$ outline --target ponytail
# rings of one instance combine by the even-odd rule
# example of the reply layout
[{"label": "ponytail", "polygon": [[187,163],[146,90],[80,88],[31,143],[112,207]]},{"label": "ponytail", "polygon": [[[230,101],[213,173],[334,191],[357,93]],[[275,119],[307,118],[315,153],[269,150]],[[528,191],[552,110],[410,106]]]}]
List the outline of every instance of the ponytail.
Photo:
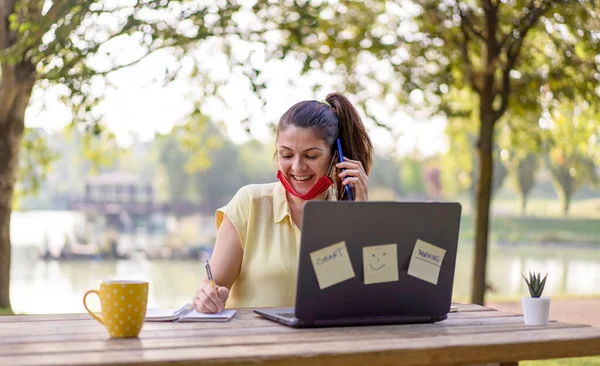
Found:
[{"label": "ponytail", "polygon": [[[339,136],[343,153],[348,159],[360,161],[367,175],[369,174],[372,166],[373,158],[373,148],[372,143],[357,111],[350,101],[340,93],[332,93],[327,95],[325,101],[330,104],[333,110],[337,115],[339,123]],[[341,178],[335,173],[334,182],[336,183],[338,200],[348,200],[346,191],[343,187]],[[337,148],[334,145],[334,151],[337,152]]]}]

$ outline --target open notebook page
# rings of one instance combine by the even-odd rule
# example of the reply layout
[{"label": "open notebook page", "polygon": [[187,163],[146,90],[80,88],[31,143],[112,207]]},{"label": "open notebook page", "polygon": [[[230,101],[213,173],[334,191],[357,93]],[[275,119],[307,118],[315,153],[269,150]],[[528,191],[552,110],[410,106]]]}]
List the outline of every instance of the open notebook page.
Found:
[{"label": "open notebook page", "polygon": [[178,309],[147,309],[146,314],[145,321],[150,322],[172,321],[187,322],[218,321],[228,321],[235,315],[236,311],[234,310],[227,309],[215,314],[206,314],[197,312],[191,309],[191,305],[187,304]]}]

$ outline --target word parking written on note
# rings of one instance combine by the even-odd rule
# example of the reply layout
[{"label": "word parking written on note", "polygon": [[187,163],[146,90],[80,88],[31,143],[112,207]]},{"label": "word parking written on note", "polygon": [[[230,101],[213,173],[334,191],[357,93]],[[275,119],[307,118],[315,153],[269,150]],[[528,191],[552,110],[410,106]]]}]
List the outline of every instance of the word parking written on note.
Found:
[{"label": "word parking written on note", "polygon": [[346,243],[343,241],[332,245],[310,253],[310,256],[320,289],[324,289],[331,286],[349,279],[355,277],[355,274],[347,250]]},{"label": "word parking written on note", "polygon": [[437,285],[440,270],[446,250],[435,246],[424,241],[418,239],[415,245],[411,258],[408,270],[408,274],[433,284]]}]

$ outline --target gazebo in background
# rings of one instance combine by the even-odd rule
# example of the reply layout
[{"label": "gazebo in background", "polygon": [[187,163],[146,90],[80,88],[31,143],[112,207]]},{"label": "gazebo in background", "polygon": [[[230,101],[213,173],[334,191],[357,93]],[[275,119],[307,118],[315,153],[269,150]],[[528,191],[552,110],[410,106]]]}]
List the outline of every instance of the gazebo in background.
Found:
[{"label": "gazebo in background", "polygon": [[[152,256],[162,254],[150,254],[159,252],[165,248],[166,244],[173,236],[173,229],[168,229],[174,225],[177,232],[177,218],[196,215],[207,217],[198,229],[210,236],[214,230],[214,211],[206,205],[190,202],[158,203],[156,199],[152,181],[136,175],[121,171],[114,171],[87,178],[85,184],[85,194],[82,199],[71,202],[70,209],[78,211],[84,214],[86,218],[86,235],[89,241],[97,246],[104,252],[108,252],[113,257],[122,257],[140,251]],[[211,241],[206,239],[198,238],[203,241]]]},{"label": "gazebo in background", "polygon": [[153,186],[151,182],[135,175],[120,171],[116,171],[87,178],[85,185],[85,195],[83,201],[75,202],[72,208],[97,215],[103,216],[107,227],[111,227],[121,232],[130,230],[133,224],[147,222],[154,212],[161,211],[161,207],[155,207]]},{"label": "gazebo in background", "polygon": [[85,194],[82,199],[71,202],[70,209],[84,213],[86,220],[86,233],[89,241],[109,252],[115,257],[123,256],[123,253],[130,253],[135,250],[141,249],[139,244],[133,239],[144,236],[144,249],[152,245],[150,238],[158,238],[164,230],[164,214],[162,207],[155,205],[154,192],[152,182],[136,175],[121,171],[114,171],[95,176],[87,177],[85,184]]}]

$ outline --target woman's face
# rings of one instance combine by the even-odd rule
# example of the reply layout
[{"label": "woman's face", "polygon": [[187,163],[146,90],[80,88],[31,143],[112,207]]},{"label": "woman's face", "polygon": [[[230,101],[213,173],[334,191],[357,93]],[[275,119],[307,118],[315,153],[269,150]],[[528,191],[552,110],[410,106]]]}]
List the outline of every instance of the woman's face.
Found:
[{"label": "woman's face", "polygon": [[279,164],[279,168],[286,177],[296,192],[303,194],[307,193],[321,177],[326,175],[331,163],[332,156],[330,147],[326,141],[318,138],[311,129],[305,128],[301,128],[291,125],[285,131],[280,131],[276,145]]}]

